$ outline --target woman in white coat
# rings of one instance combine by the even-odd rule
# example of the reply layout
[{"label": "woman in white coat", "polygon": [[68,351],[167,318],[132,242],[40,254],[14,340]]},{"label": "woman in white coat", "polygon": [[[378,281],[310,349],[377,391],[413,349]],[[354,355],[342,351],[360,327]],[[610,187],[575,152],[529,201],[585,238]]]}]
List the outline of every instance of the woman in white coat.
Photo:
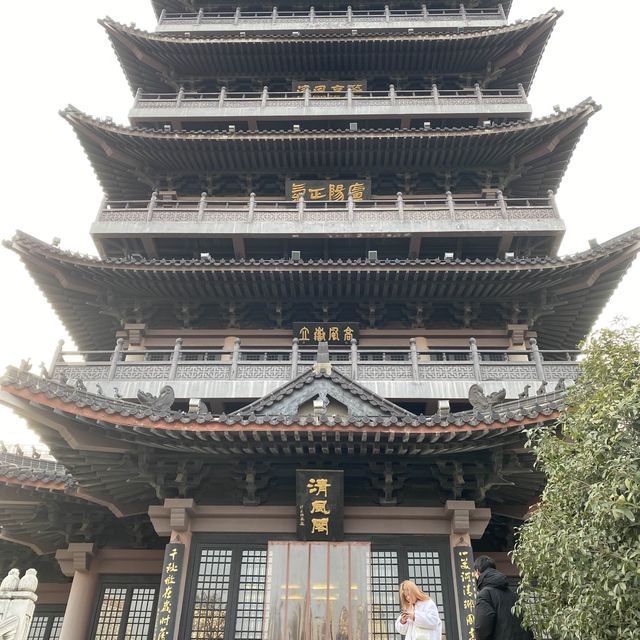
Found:
[{"label": "woman in white coat", "polygon": [[405,640],[441,640],[442,624],[437,607],[433,600],[427,595],[412,581],[406,580],[400,586],[400,603],[402,611],[395,624],[396,631],[407,638]]}]

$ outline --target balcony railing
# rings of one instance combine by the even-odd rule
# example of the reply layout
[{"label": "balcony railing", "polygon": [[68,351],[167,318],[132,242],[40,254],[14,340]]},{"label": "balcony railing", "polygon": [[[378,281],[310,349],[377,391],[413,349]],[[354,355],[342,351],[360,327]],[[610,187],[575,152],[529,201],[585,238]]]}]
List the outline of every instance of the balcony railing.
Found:
[{"label": "balcony railing", "polygon": [[237,119],[273,117],[321,118],[342,117],[396,117],[411,115],[422,117],[435,116],[487,116],[514,115],[525,117],[532,113],[524,88],[520,85],[515,89],[481,89],[479,85],[469,89],[455,90],[439,89],[435,84],[428,90],[396,90],[392,84],[387,91],[355,91],[349,86],[343,90],[313,91],[308,87],[300,92],[270,92],[266,86],[262,92],[229,92],[223,87],[219,93],[200,93],[180,91],[176,94],[150,94],[138,90],[129,116],[133,121],[147,118],[210,119],[221,118]]},{"label": "balcony railing", "polygon": [[[170,384],[176,388],[177,397],[206,396],[207,392],[225,394],[229,397],[254,397],[283,384],[310,369],[317,356],[315,349],[302,346],[294,339],[291,349],[243,349],[238,338],[232,351],[209,349],[184,349],[179,338],[172,350],[127,350],[119,338],[114,351],[68,351],[58,350],[50,368],[51,377],[73,383],[80,379],[89,389],[97,389],[98,383],[103,393],[110,396],[116,388],[125,397],[134,397],[138,389],[157,391],[160,384]],[[575,380],[579,371],[579,351],[540,351],[534,339],[527,350],[480,350],[472,338],[468,350],[418,350],[413,338],[408,349],[380,350],[361,349],[354,341],[343,349],[330,349],[330,359],[337,370],[379,392],[386,385],[387,397],[445,397],[444,383],[462,383],[456,390],[465,398],[469,386],[475,382],[510,384],[512,389],[520,390],[526,385],[555,384],[560,378]],[[389,382],[401,385],[390,389]],[[204,389],[210,382],[214,387]]]},{"label": "balcony railing", "polygon": [[399,193],[395,199],[359,201],[350,196],[345,201],[323,202],[300,199],[296,201],[275,201],[259,200],[252,193],[247,201],[225,201],[203,196],[198,200],[163,200],[154,193],[149,201],[123,201],[105,200],[101,205],[93,232],[104,231],[102,223],[194,223],[213,227],[216,232],[259,232],[268,229],[273,232],[278,225],[287,224],[288,231],[297,233],[296,224],[301,226],[300,232],[308,232],[313,225],[345,225],[345,229],[334,229],[346,233],[365,232],[367,227],[396,233],[425,230],[431,225],[457,225],[461,222],[472,221],[500,226],[513,225],[524,221],[529,224],[536,220],[553,229],[560,223],[554,195],[551,191],[546,198],[532,199],[506,198],[498,191],[495,198],[480,199],[454,198],[450,192],[442,199],[424,200],[403,198]]},{"label": "balcony railing", "polygon": [[387,30],[404,29],[412,30],[466,28],[488,28],[503,26],[507,21],[502,5],[487,9],[467,8],[462,4],[456,9],[429,9],[423,4],[420,9],[408,10],[391,9],[387,6],[380,10],[354,10],[350,7],[343,11],[316,11],[313,6],[307,11],[280,11],[276,6],[269,12],[243,11],[238,7],[235,12],[220,12],[203,10],[191,13],[173,13],[162,11],[157,26],[157,32],[206,32],[279,31],[317,31],[343,29]]}]

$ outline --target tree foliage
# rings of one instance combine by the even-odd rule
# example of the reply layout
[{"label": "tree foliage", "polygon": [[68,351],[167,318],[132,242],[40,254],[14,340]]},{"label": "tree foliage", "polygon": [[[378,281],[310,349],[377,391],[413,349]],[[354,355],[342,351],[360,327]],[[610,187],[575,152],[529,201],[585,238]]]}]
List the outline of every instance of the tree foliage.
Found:
[{"label": "tree foliage", "polygon": [[559,424],[537,429],[531,435],[529,443],[548,479],[539,507],[522,528],[513,556],[522,573],[520,606],[526,623],[536,632],[536,637],[563,640],[640,639],[640,327],[628,329],[602,331],[588,344],[580,382],[569,389],[566,408]]}]

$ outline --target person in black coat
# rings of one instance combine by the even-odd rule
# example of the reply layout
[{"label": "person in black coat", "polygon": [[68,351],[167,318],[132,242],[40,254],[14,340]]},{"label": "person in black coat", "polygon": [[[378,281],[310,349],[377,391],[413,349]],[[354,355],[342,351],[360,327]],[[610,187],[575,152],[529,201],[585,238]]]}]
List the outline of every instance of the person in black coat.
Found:
[{"label": "person in black coat", "polygon": [[513,608],[517,600],[517,594],[510,589],[506,576],[496,570],[495,562],[487,556],[480,556],[475,561],[474,568],[478,586],[475,613],[475,631],[477,640],[533,640],[533,634],[523,628],[520,618],[513,613]]}]

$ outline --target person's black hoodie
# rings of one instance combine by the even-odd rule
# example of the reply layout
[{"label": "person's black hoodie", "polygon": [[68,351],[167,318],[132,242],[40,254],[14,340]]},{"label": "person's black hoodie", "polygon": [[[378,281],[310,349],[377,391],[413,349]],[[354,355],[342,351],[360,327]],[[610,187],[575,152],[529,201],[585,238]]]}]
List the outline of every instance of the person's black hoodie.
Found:
[{"label": "person's black hoodie", "polygon": [[510,589],[507,578],[495,569],[489,568],[478,577],[478,591],[475,612],[475,627],[477,640],[533,640],[533,634],[523,629],[520,619],[511,611],[517,600],[517,594]]}]

